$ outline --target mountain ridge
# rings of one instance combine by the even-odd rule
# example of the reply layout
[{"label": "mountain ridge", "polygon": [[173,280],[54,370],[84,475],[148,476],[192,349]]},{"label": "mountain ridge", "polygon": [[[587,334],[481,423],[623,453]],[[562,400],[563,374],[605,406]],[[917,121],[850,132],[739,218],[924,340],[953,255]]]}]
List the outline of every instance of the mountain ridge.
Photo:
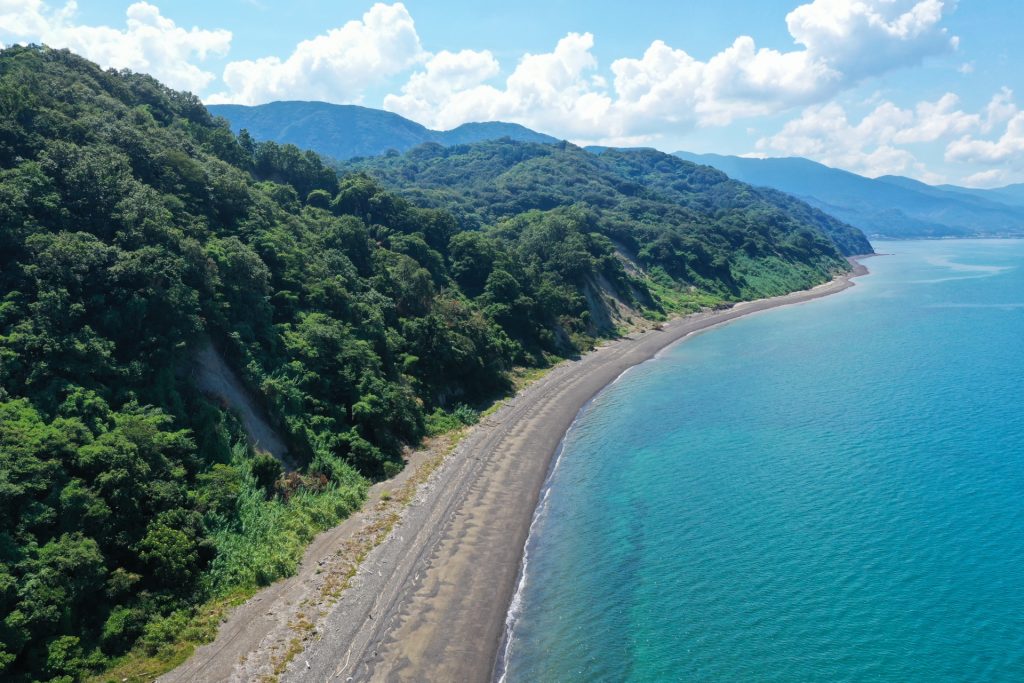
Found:
[{"label": "mountain ridge", "polygon": [[870,236],[888,238],[983,237],[1024,236],[1024,189],[1016,185],[989,191],[951,186],[934,186],[901,176],[884,176],[872,179],[800,157],[752,158],[712,154],[695,154],[681,151],[674,154],[684,159],[716,168],[739,180],[758,186],[770,187],[790,194],[861,229]]},{"label": "mountain ridge", "polygon": [[245,129],[257,140],[296,145],[303,149],[316,149],[320,154],[341,161],[357,157],[380,155],[392,150],[402,152],[421,144],[430,142],[445,145],[464,144],[507,137],[524,142],[555,143],[558,139],[515,123],[499,122],[469,122],[447,131],[434,130],[392,112],[355,105],[343,105],[312,101],[278,101],[254,106],[233,104],[207,105],[209,112],[227,119],[235,134]]}]

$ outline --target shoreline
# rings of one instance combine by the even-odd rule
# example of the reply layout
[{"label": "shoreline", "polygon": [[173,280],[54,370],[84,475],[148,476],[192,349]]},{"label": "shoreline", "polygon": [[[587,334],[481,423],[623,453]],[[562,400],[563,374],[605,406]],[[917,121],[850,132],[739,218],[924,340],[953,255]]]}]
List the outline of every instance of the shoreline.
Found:
[{"label": "shoreline", "polygon": [[[565,441],[579,420],[601,393],[615,384],[632,370],[643,364],[659,358],[671,349],[698,334],[707,332],[733,321],[757,313],[807,302],[846,290],[855,285],[852,279],[869,274],[869,270],[859,260],[881,255],[877,253],[848,257],[854,267],[851,272],[810,289],[777,297],[737,303],[728,309],[701,314],[694,314],[677,320],[683,320],[702,315],[714,316],[726,312],[741,311],[740,315],[715,321],[709,319],[701,326],[669,342],[648,358],[628,367],[589,398],[579,409],[576,416],[563,434],[549,462],[548,471],[537,497],[537,502],[523,547],[516,587],[507,609],[503,635],[496,651],[489,681],[493,683],[505,683],[511,644],[514,640],[516,624],[521,613],[521,599],[528,577],[529,546],[537,523],[543,514],[552,479],[558,468],[561,459]],[[766,307],[758,307],[748,312],[742,312],[751,305],[788,298],[795,295],[805,295],[792,302],[782,301]],[[829,290],[818,293],[823,288]]]},{"label": "shoreline", "polygon": [[325,621],[324,638],[310,643],[302,658],[306,664],[292,667],[282,679],[298,681],[393,680],[493,681],[506,632],[506,619],[519,583],[523,554],[537,507],[560,444],[583,406],[626,371],[694,333],[760,311],[814,300],[853,287],[852,279],[868,273],[863,265],[855,261],[853,271],[812,289],[740,304],[725,310],[695,314],[667,322],[661,330],[631,335],[604,345],[577,360],[561,364],[511,400],[466,439],[425,486],[391,537],[367,556],[358,586],[355,582]]},{"label": "shoreline", "polygon": [[[316,585],[330,575],[347,537],[359,537],[372,522],[372,510],[363,510],[314,541],[303,563],[312,570],[269,587],[232,613],[217,639],[160,680],[169,682],[211,680],[244,681],[267,677],[290,681],[433,680],[483,681],[496,679],[509,630],[510,607],[520,585],[527,540],[566,434],[587,404],[626,371],[654,357],[690,335],[760,311],[809,301],[845,290],[869,271],[852,257],[853,270],[817,287],[774,298],[739,303],[728,309],[698,313],[668,321],[659,329],[634,333],[605,344],[575,360],[561,362],[482,420],[414,491],[412,498],[384,539],[368,551],[335,598],[317,601]],[[411,466],[399,478],[416,476]]]}]

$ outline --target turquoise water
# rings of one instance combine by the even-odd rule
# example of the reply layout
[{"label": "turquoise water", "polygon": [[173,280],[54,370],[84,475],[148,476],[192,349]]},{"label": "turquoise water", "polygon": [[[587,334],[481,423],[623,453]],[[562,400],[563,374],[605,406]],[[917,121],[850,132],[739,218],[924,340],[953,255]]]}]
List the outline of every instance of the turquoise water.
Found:
[{"label": "turquoise water", "polygon": [[955,242],[879,242],[875,249],[892,254],[867,261],[873,273],[845,292],[818,301],[759,314],[696,336],[629,372],[594,400],[568,435],[529,541],[527,570],[507,656],[507,681],[1024,681],[1024,241],[959,241]]}]

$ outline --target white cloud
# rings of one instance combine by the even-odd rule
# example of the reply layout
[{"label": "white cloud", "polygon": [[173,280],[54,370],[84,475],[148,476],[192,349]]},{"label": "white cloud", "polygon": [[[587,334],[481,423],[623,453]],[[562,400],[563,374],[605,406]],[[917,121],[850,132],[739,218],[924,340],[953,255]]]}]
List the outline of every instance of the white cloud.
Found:
[{"label": "white cloud", "polygon": [[[809,0],[785,17],[795,46],[787,51],[758,46],[750,36],[741,36],[704,62],[657,39],[638,57],[621,57],[601,71],[593,53],[594,35],[569,32],[550,52],[524,55],[498,83],[503,68],[489,50],[442,51],[432,55],[424,50],[412,17],[403,3],[373,4],[362,17],[297,44],[291,55],[232,61],[225,66],[220,87],[211,87],[216,76],[196,65],[209,55],[225,55],[232,41],[230,32],[180,28],[153,5],[139,1],[128,8],[125,29],[76,24],[74,2],[50,10],[44,0],[0,0],[0,39],[37,40],[68,47],[106,65],[148,71],[174,87],[210,92],[207,102],[255,104],[281,99],[311,99],[345,103],[362,102],[366,91],[414,69],[400,89],[384,98],[384,107],[435,127],[450,128],[471,120],[511,120],[581,142],[616,144],[651,144],[666,133],[679,133],[696,126],[715,126],[823,102],[861,80],[954,49],[957,41],[940,25],[952,0]],[[906,135],[943,135],[923,129]],[[935,122],[942,130],[962,123]],[[996,110],[989,116],[994,120],[1006,113]]]},{"label": "white cloud", "polygon": [[989,169],[991,170],[980,171],[967,176],[963,181],[963,185],[967,187],[982,188],[987,188],[998,187],[1004,185],[1008,182],[1008,175],[1005,169]]},{"label": "white cloud", "polygon": [[[572,130],[587,135],[607,135],[615,124],[606,117],[612,101],[588,75],[597,65],[590,51],[594,43],[592,34],[569,33],[550,53],[524,56],[501,89],[481,83],[496,73],[497,64],[489,53],[464,52],[445,55],[443,61],[450,66],[442,69],[440,54],[431,59],[425,71],[414,74],[403,88],[401,95],[389,95],[384,102],[385,108],[414,117],[434,127],[449,128],[466,121],[491,120],[512,120],[525,122],[543,130],[562,131],[570,120]],[[451,72],[466,83],[461,89],[450,76]]]},{"label": "white cloud", "polygon": [[457,53],[443,51],[433,56],[426,62],[424,71],[415,73],[403,87],[401,95],[388,95],[385,101],[385,108],[402,112],[406,116],[418,121],[430,121],[445,128],[445,122],[449,117],[456,121],[455,126],[462,122],[461,115],[454,111],[435,112],[433,103],[450,100],[455,91],[473,91],[500,72],[500,65],[489,51],[464,50]]},{"label": "white cloud", "polygon": [[932,142],[951,135],[963,133],[981,126],[982,118],[977,114],[968,114],[956,108],[960,103],[959,97],[952,93],[948,93],[935,102],[922,102],[917,105],[914,112],[908,119],[909,125],[895,132],[892,137],[893,142],[901,144]]},{"label": "white cloud", "polygon": [[947,161],[969,162],[983,164],[1007,164],[1019,169],[1024,167],[1024,112],[1019,112],[1009,120],[1003,134],[997,140],[988,140],[967,136],[948,144],[945,154]]},{"label": "white cloud", "polygon": [[[752,37],[742,36],[705,62],[659,40],[653,42],[639,58],[621,58],[611,63],[612,87],[597,71],[592,34],[569,33],[550,53],[523,56],[501,87],[485,83],[494,76],[493,56],[486,52],[487,71],[474,70],[475,81],[462,85],[431,66],[412,75],[399,94],[387,96],[384,107],[437,127],[450,127],[469,120],[509,119],[583,142],[651,141],[667,129],[707,125],[726,125],[739,118],[760,116],[823,101],[865,78],[919,62],[927,56],[954,50],[957,42],[940,24],[949,3],[941,0],[815,0],[799,7],[787,16],[787,25],[799,49],[784,51],[758,47]],[[482,54],[466,51],[448,57],[456,61],[483,61]]]},{"label": "white cloud", "polygon": [[800,117],[787,123],[778,134],[758,140],[757,149],[763,153],[771,152],[777,155],[806,157],[833,166],[872,176],[906,172],[915,162],[914,156],[908,151],[897,148],[890,143],[892,136],[899,128],[897,122],[904,114],[888,103],[882,105],[856,125],[850,122],[843,107],[836,103],[807,107]]},{"label": "white cloud", "polygon": [[988,187],[1020,180],[1024,175],[1024,112],[1016,106],[1012,90],[1004,88],[977,112],[964,112],[956,95],[948,93],[935,101],[924,101],[907,110],[886,101],[880,102],[858,121],[851,121],[845,109],[835,102],[806,108],[800,116],[786,123],[780,131],[757,141],[757,152],[778,155],[804,156],[832,166],[846,169],[872,177],[887,174],[905,174],[930,183],[946,182],[946,178],[928,171],[917,155],[919,151],[933,149],[922,145],[944,145],[947,171],[961,177],[961,184],[974,187]]},{"label": "white cloud", "polygon": [[983,133],[989,133],[998,126],[1012,119],[1019,111],[1015,103],[1012,90],[1004,86],[999,93],[994,96],[986,107],[985,118],[982,128]]},{"label": "white cloud", "polygon": [[[385,78],[403,72],[426,59],[429,55],[423,49],[412,18],[403,3],[388,5],[376,3],[358,20],[353,20],[340,27],[299,43],[291,55],[283,60],[275,56],[231,62],[224,69],[223,80],[228,89],[207,98],[210,103],[232,102],[246,104],[257,104],[282,99],[310,99],[347,103],[360,101],[366,88]],[[450,73],[457,84],[459,77],[458,73]]]},{"label": "white cloud", "polygon": [[205,60],[208,56],[227,54],[233,35],[227,30],[184,29],[162,14],[157,6],[144,2],[137,2],[127,7],[125,29],[102,26],[91,26],[75,23],[77,4],[72,0],[56,11],[40,0],[0,0],[0,36],[10,42],[41,42],[55,48],[67,48],[98,63],[104,67],[125,68],[150,74],[173,88],[201,91],[217,77],[193,62]]},{"label": "white cloud", "polygon": [[808,52],[823,60],[849,78],[857,79],[883,72],[897,66],[905,66],[920,63],[925,57],[955,49],[958,40],[940,26],[947,3],[942,0],[815,0],[793,10],[786,18],[789,31],[797,43],[805,46]]},{"label": "white cloud", "polygon": [[993,110],[1001,115],[1011,94],[1004,91],[994,96],[984,113],[968,113],[959,108],[960,100],[955,94],[948,93],[937,100],[920,102],[912,109],[903,109],[890,102],[881,102],[858,122],[851,122],[844,108],[835,102],[806,108],[799,117],[785,124],[780,132],[757,141],[758,151],[784,155],[804,156],[832,166],[848,169],[872,177],[888,174],[907,174],[927,182],[943,182],[943,178],[928,171],[908,146],[945,140],[960,136],[966,145],[968,132],[985,130]]}]

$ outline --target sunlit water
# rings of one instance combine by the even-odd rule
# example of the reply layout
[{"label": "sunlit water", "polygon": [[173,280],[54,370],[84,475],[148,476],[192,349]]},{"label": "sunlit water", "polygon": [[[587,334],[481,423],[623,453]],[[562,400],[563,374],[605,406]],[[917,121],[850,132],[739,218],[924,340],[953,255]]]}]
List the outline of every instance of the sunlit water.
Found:
[{"label": "sunlit water", "polygon": [[878,242],[876,249],[894,254],[868,260],[872,273],[851,290],[819,301],[758,314],[696,336],[629,372],[592,403],[568,435],[528,546],[528,565],[507,662],[508,681],[1024,681],[1024,241],[949,241],[945,242]]}]

